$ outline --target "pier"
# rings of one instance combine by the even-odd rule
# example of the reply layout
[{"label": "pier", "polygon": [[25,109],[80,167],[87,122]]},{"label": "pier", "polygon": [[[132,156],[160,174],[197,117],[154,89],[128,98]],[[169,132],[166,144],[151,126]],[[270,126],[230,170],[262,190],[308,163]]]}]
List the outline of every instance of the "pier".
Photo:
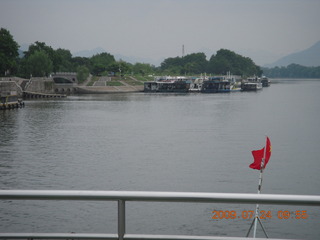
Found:
[{"label": "pier", "polygon": [[34,92],[24,91],[23,94],[23,98],[26,99],[44,98],[63,98],[67,96],[68,95],[60,94],[56,94],[42,93]]}]

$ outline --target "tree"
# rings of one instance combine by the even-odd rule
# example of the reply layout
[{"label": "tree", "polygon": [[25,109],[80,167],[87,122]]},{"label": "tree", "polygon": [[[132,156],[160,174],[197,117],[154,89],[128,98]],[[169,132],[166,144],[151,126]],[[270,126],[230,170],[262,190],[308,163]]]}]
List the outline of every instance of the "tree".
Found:
[{"label": "tree", "polygon": [[190,74],[194,73],[195,74],[199,74],[205,72],[207,67],[208,62],[206,59],[206,55],[203,53],[191,53],[193,54],[189,54],[184,57],[182,57],[183,69],[184,72]]},{"label": "tree", "polygon": [[308,67],[296,64],[291,64],[286,67],[281,67],[267,68],[263,68],[263,72],[265,76],[276,78],[320,78],[320,66],[318,67]]},{"label": "tree", "polygon": [[44,51],[50,58],[52,61],[54,58],[54,49],[52,47],[48,46],[43,42],[36,41],[34,44],[29,45],[29,46],[28,50],[24,52],[24,57],[27,58],[29,57],[37,51]]},{"label": "tree", "polygon": [[86,66],[89,70],[90,68],[90,59],[86,57],[74,57],[71,59],[73,66],[73,68],[76,69],[80,66]]},{"label": "tree", "polygon": [[0,75],[5,75],[14,73],[17,69],[17,62],[19,54],[18,51],[19,45],[14,40],[12,36],[9,31],[1,27],[0,32],[0,64],[1,62],[0,69]]},{"label": "tree", "polygon": [[182,67],[182,61],[180,57],[177,57],[173,58],[168,58],[164,60],[161,64],[161,68],[162,70],[166,70],[170,68],[179,66]]},{"label": "tree", "polygon": [[205,72],[208,63],[206,59],[206,55],[203,53],[193,53],[182,57],[168,58],[164,60],[161,64],[161,70],[166,72],[170,72],[176,74],[199,74],[203,72]]},{"label": "tree", "polygon": [[131,64],[120,59],[120,61],[118,61],[120,67],[121,73],[121,74],[130,73],[132,72],[132,64]]},{"label": "tree", "polygon": [[108,71],[116,73],[120,73],[122,75],[131,71],[131,69],[132,69],[130,64],[123,61],[117,61],[119,62],[115,62],[109,65],[107,68]]},{"label": "tree", "polygon": [[42,51],[36,51],[31,55],[28,57],[26,61],[27,69],[28,74],[33,76],[34,77],[42,77],[49,76],[53,69],[53,65],[52,62],[49,57],[45,51],[41,50]]},{"label": "tree", "polygon": [[90,60],[92,64],[93,65],[97,64],[101,64],[105,66],[106,67],[110,64],[114,62],[115,62],[115,60],[114,56],[108,53],[104,52],[105,53],[102,53],[95,55],[90,58]]},{"label": "tree", "polygon": [[55,51],[56,71],[61,72],[67,72],[74,71],[74,69],[72,65],[72,55],[70,51],[69,50],[58,48],[60,49],[55,50]]},{"label": "tree", "polygon": [[255,65],[253,61],[249,58],[248,57],[244,57],[232,51],[225,49],[220,49],[215,56],[213,54],[211,57],[208,64],[208,72],[215,74],[225,74],[230,71],[234,74],[238,75],[247,76],[251,76],[255,75],[259,76],[263,73],[262,72],[259,66]]},{"label": "tree", "polygon": [[88,78],[89,74],[89,69],[87,67],[83,66],[79,66],[77,69],[77,78],[79,83],[82,83]]},{"label": "tree", "polygon": [[24,58],[27,59],[36,52],[42,52],[46,53],[47,57],[51,60],[52,64],[52,70],[53,72],[57,72],[59,67],[59,60],[54,49],[50,46],[47,46],[44,42],[40,42],[36,41],[35,43],[30,45],[27,52],[26,50],[24,53]]},{"label": "tree", "polygon": [[93,75],[102,75],[102,73],[106,71],[106,66],[100,63],[95,63],[92,67],[91,71]]},{"label": "tree", "polygon": [[135,63],[132,68],[132,71],[137,74],[141,74],[143,77],[144,75],[149,73],[150,74],[154,72],[154,68],[156,68],[152,65],[144,63]]},{"label": "tree", "polygon": [[111,64],[115,63],[115,59],[114,56],[108,53],[104,52],[104,53],[97,54],[91,57],[90,60],[90,68],[89,68],[93,75],[99,75],[103,74],[103,72],[107,71],[108,66]]}]

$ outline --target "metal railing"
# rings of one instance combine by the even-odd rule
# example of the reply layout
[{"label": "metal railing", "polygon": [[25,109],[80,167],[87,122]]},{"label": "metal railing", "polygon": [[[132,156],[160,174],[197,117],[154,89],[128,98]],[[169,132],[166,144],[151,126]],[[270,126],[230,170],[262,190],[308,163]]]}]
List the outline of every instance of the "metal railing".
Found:
[{"label": "metal railing", "polygon": [[117,234],[67,233],[0,233],[0,238],[5,239],[107,239],[112,240],[117,239],[121,240],[126,239],[126,240],[149,239],[158,240],[162,239],[169,240],[185,239],[192,240],[215,240],[220,239],[237,240],[246,238],[228,237],[202,236],[161,235],[131,234],[125,234],[125,229],[126,216],[125,205],[126,201],[163,202],[185,202],[208,203],[226,203],[249,204],[265,204],[288,205],[297,205],[320,206],[320,196],[310,195],[287,195],[265,194],[250,194],[228,193],[211,193],[189,192],[169,192],[135,191],[75,191],[47,190],[0,190],[0,200],[73,200],[96,201],[118,201],[118,230]]}]

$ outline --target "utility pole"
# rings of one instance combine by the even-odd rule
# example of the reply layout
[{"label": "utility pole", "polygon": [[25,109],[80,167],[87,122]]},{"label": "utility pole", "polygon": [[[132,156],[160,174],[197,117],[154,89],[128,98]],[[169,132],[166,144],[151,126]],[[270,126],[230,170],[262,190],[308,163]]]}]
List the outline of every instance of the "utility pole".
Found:
[{"label": "utility pole", "polygon": [[185,53],[184,45],[182,45],[182,57],[184,57]]}]

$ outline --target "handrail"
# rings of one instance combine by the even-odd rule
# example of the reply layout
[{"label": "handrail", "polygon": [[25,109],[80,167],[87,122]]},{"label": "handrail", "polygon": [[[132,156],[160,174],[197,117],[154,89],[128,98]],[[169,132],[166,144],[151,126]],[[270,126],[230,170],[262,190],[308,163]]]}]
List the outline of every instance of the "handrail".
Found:
[{"label": "handrail", "polygon": [[144,191],[80,191],[74,190],[70,191],[66,190],[0,190],[0,199],[4,200],[8,199],[13,200],[68,200],[101,201],[118,201],[118,234],[86,234],[64,233],[0,233],[0,238],[10,239],[34,238],[59,239],[64,238],[81,239],[85,238],[98,239],[117,239],[121,240],[126,239],[175,239],[173,240],[182,239],[204,240],[215,239],[245,239],[243,238],[218,237],[206,236],[191,236],[169,235],[154,235],[132,234],[125,234],[125,201],[141,201],[164,202],[177,202],[226,203],[249,204],[265,204],[288,205],[297,205],[320,206],[320,196],[316,195],[296,195],[274,194],[254,194],[232,193],[214,193],[192,192],[166,192]]},{"label": "handrail", "polygon": [[225,203],[233,203],[248,204],[252,203],[267,204],[301,205],[316,206],[320,206],[320,196],[316,195],[299,195],[277,194],[260,194],[234,193],[215,193],[193,192],[169,192],[147,191],[106,191],[62,190],[0,190],[0,199],[23,200],[71,200],[114,201],[118,200],[131,201],[141,201],[164,202],[197,202],[210,203],[214,202]]}]

